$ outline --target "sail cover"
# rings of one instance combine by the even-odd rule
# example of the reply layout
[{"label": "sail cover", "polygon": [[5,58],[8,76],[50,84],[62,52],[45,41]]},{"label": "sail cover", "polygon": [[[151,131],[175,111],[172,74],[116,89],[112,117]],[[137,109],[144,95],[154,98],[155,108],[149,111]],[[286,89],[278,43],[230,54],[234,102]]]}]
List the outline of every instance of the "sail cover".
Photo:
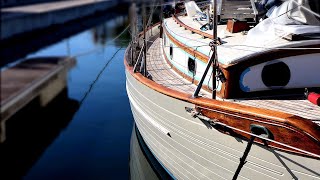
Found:
[{"label": "sail cover", "polygon": [[[288,1],[281,2],[280,5],[271,6],[266,15],[269,17],[263,20],[256,26],[249,31],[248,34],[246,43],[264,45],[262,46],[267,46],[271,44],[275,41],[280,38],[286,37],[291,34],[298,35],[320,35],[320,10],[318,0],[286,0]],[[256,40],[259,39],[259,41]]]}]

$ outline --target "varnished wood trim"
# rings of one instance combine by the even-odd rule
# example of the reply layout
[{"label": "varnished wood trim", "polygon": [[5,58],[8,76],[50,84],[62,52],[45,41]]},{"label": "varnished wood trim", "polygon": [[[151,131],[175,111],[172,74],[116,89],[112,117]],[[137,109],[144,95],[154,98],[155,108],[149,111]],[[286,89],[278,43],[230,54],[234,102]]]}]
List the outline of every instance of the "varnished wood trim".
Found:
[{"label": "varnished wood trim", "polygon": [[[217,96],[221,98],[230,99],[235,98],[254,97],[270,95],[277,95],[291,93],[303,93],[304,89],[282,89],[274,90],[271,92],[267,90],[266,91],[250,92],[243,92],[240,88],[239,80],[242,72],[247,68],[255,65],[274,60],[286,57],[301,55],[305,54],[320,53],[320,49],[306,49],[309,48],[320,48],[320,43],[314,45],[298,46],[294,48],[306,48],[305,50],[295,49],[271,49],[266,51],[260,52],[247,56],[241,58],[237,63],[226,65],[219,63],[219,66],[223,72],[228,82],[223,83],[220,91],[217,91]],[[164,31],[169,39],[173,42],[176,46],[185,51],[192,56],[196,57],[196,58],[205,63],[207,63],[209,58],[208,56],[176,40],[164,27]]]},{"label": "varnished wood trim", "polygon": [[[158,92],[176,99],[194,104],[197,108],[202,108],[202,113],[211,118],[216,119],[239,129],[243,128],[245,131],[249,132],[248,127],[253,122],[256,124],[268,125],[268,128],[281,137],[277,140],[286,142],[285,138],[288,138],[293,141],[296,141],[295,147],[309,151],[314,153],[320,155],[320,133],[319,126],[311,121],[291,114],[265,109],[247,106],[229,102],[215,100],[202,97],[194,98],[189,94],[177,91],[163,86],[145,77],[140,73],[133,73],[133,67],[128,65],[127,61],[128,55],[128,46],[124,59],[125,68],[137,81]],[[285,147],[276,146],[273,144],[269,145],[288,152],[293,152],[298,154],[302,153]],[[244,128],[242,123],[243,119],[247,121]],[[281,135],[281,128],[284,128],[285,134]],[[312,149],[306,148],[302,146],[312,147]],[[239,133],[244,137],[248,137],[243,134]],[[236,136],[233,133],[228,135]],[[302,138],[303,142],[299,139],[294,138]],[[296,134],[293,137],[292,132]],[[257,140],[256,143],[262,143]],[[303,154],[303,155],[310,156],[310,155]],[[205,108],[207,112],[204,111]]]},{"label": "varnished wood trim", "polygon": [[208,56],[194,49],[193,48],[186,45],[177,40],[168,32],[166,28],[163,28],[166,35],[171,41],[172,42],[178,47],[192,56],[206,63],[208,62]]},{"label": "varnished wood trim", "polygon": [[[226,78],[227,76],[228,82],[225,88],[225,94],[221,97],[228,98],[256,97],[265,96],[286,94],[295,93],[303,94],[304,90],[303,88],[289,89],[279,89],[270,91],[266,90],[267,91],[247,92],[243,92],[240,88],[239,80],[241,75],[243,71],[249,67],[270,61],[282,58],[291,57],[307,54],[320,53],[320,49],[307,49],[303,50],[295,49],[274,49],[256,54],[246,57],[244,61],[228,66],[219,66],[223,67]],[[320,43],[315,45],[302,46],[296,48],[320,48]]]},{"label": "varnished wood trim", "polygon": [[[292,49],[280,49],[282,48],[276,49],[272,49],[252,54],[252,55],[247,56],[240,58],[239,59],[236,63],[228,65],[221,65],[222,67],[226,69],[234,67],[236,68],[245,66],[246,67],[247,67],[259,64],[273,60],[293,56],[295,56],[307,54],[320,53],[320,49],[314,49],[316,48],[320,48],[320,41],[318,44],[301,46],[292,47]],[[298,48],[303,48],[303,50],[302,50]],[[312,48],[313,49],[308,49],[308,48]]]},{"label": "varnished wood trim", "polygon": [[[310,136],[301,129],[297,127],[301,127],[301,123],[294,125],[291,124],[289,125],[285,123],[277,121],[272,121],[268,119],[263,119],[257,118],[253,119],[245,115],[239,115],[238,117],[225,113],[226,112],[213,111],[209,109],[198,107],[197,109],[205,116],[232,127],[236,127],[236,128],[246,132],[251,132],[250,127],[251,124],[259,125],[267,128],[272,135],[271,137],[274,141],[278,142],[310,152],[316,154],[320,155],[320,145],[318,140]],[[234,130],[230,128],[222,127],[216,124],[212,126],[223,133],[232,135],[233,136],[246,139],[250,139],[251,135],[245,133],[238,130]],[[273,142],[267,142],[268,146],[273,147],[291,152],[297,153],[302,155],[306,155],[305,153],[281,145]],[[256,137],[255,142],[260,144],[265,145],[264,141]],[[313,128],[313,123],[308,126]],[[292,121],[297,123],[297,120]],[[308,123],[304,123],[303,125],[309,124]],[[223,118],[220,117],[223,115]]]},{"label": "varnished wood trim", "polygon": [[[230,114],[233,118],[240,117],[248,118],[260,121],[272,122],[276,124],[281,124],[288,127],[290,129],[294,128],[302,132],[311,138],[315,140],[319,148],[320,135],[319,126],[309,120],[290,114],[276,111],[272,110],[264,109],[242,105],[230,102],[222,101],[200,97],[196,98],[192,98],[190,94],[180,92],[163,86],[145,77],[140,73],[133,73],[133,67],[130,67],[127,62],[127,53],[126,53],[124,61],[125,66],[127,71],[137,80],[141,83],[154,90],[165,95],[184,101],[194,104],[196,106],[204,107],[221,112],[218,115],[219,119],[226,119],[226,114]],[[229,119],[230,122],[233,119]]]},{"label": "varnished wood trim", "polygon": [[[185,79],[194,84],[196,85],[200,84],[198,83],[200,82],[192,78],[186,74],[177,69],[169,60],[167,56],[166,55],[165,50],[162,48],[164,56],[165,61],[167,62],[174,71]],[[212,91],[207,85],[203,85],[202,88],[203,89],[211,93],[212,93]]]},{"label": "varnished wood trim", "polygon": [[[157,26],[160,25],[160,22],[158,22],[152,25],[153,26],[148,26],[146,30],[147,31],[148,31]],[[143,31],[138,34],[139,37],[143,36]]]},{"label": "varnished wood trim", "polygon": [[213,35],[209,34],[197,29],[195,29],[183,23],[178,17],[174,16],[173,17],[174,21],[178,23],[178,24],[186,29],[192,31],[190,32],[196,33],[204,37],[208,38],[213,39]]}]

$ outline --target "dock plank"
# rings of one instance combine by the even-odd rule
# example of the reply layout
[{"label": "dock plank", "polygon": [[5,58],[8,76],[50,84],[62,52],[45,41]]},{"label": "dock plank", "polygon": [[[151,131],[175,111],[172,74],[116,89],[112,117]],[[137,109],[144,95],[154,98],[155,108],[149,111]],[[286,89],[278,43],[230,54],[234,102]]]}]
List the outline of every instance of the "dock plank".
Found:
[{"label": "dock plank", "polygon": [[18,64],[8,68],[1,70],[1,91],[0,95],[1,115],[0,121],[1,125],[0,138],[0,142],[3,142],[5,138],[5,122],[14,114],[25,106],[30,102],[37,97],[39,97],[39,102],[41,106],[44,106],[52,100],[59,92],[65,88],[66,84],[66,80],[67,72],[75,63],[75,59],[67,57],[49,57],[45,58],[35,58],[24,61]]}]

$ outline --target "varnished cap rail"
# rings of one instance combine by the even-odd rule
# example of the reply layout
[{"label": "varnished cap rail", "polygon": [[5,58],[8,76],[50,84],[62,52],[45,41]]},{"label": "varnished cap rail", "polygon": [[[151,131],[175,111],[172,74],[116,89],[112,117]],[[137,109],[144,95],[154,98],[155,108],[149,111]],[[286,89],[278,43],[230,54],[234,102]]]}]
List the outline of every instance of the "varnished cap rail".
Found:
[{"label": "varnished cap rail", "polygon": [[196,33],[204,37],[208,38],[213,39],[213,35],[207,33],[197,29],[191,27],[183,23],[178,17],[174,15],[173,18],[175,21],[176,22],[181,26],[188,30],[189,30],[194,33]]},{"label": "varnished cap rail", "polygon": [[[274,137],[274,140],[279,142],[285,144],[316,154],[320,156],[320,133],[319,126],[309,120],[289,114],[271,110],[263,109],[241,105],[229,102],[220,101],[201,97],[197,98],[192,98],[190,94],[183,93],[163,86],[145,77],[140,73],[133,73],[133,68],[127,64],[128,53],[126,53],[124,63],[127,70],[133,77],[143,84],[156,91],[171,97],[184,101],[189,102],[197,106],[203,115],[209,118],[215,119],[228,125],[244,131],[250,132],[250,125],[253,124],[264,126],[270,130]],[[269,146],[283,150],[309,156],[310,155],[282,146],[272,143],[268,143]],[[239,132],[234,133],[224,132],[230,135],[239,136],[249,138],[248,134]],[[263,142],[257,138],[256,142],[261,144]]]}]

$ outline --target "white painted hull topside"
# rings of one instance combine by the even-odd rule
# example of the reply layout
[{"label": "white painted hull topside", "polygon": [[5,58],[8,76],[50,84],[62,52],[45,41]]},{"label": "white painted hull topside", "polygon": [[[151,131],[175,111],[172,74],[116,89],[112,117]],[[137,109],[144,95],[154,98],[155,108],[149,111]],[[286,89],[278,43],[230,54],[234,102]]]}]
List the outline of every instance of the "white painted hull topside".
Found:
[{"label": "white painted hull topside", "polygon": [[[194,105],[168,96],[160,93],[146,86],[133,77],[130,72],[126,71],[126,84],[132,112],[137,126],[145,142],[151,151],[161,164],[177,179],[232,179],[239,164],[239,159],[243,154],[248,142],[222,133],[213,128],[208,127],[197,118],[193,118],[185,111],[185,107],[194,107]],[[238,179],[320,179],[320,161],[316,159],[300,156],[259,146],[254,144],[251,149],[246,163],[239,174]]]}]

